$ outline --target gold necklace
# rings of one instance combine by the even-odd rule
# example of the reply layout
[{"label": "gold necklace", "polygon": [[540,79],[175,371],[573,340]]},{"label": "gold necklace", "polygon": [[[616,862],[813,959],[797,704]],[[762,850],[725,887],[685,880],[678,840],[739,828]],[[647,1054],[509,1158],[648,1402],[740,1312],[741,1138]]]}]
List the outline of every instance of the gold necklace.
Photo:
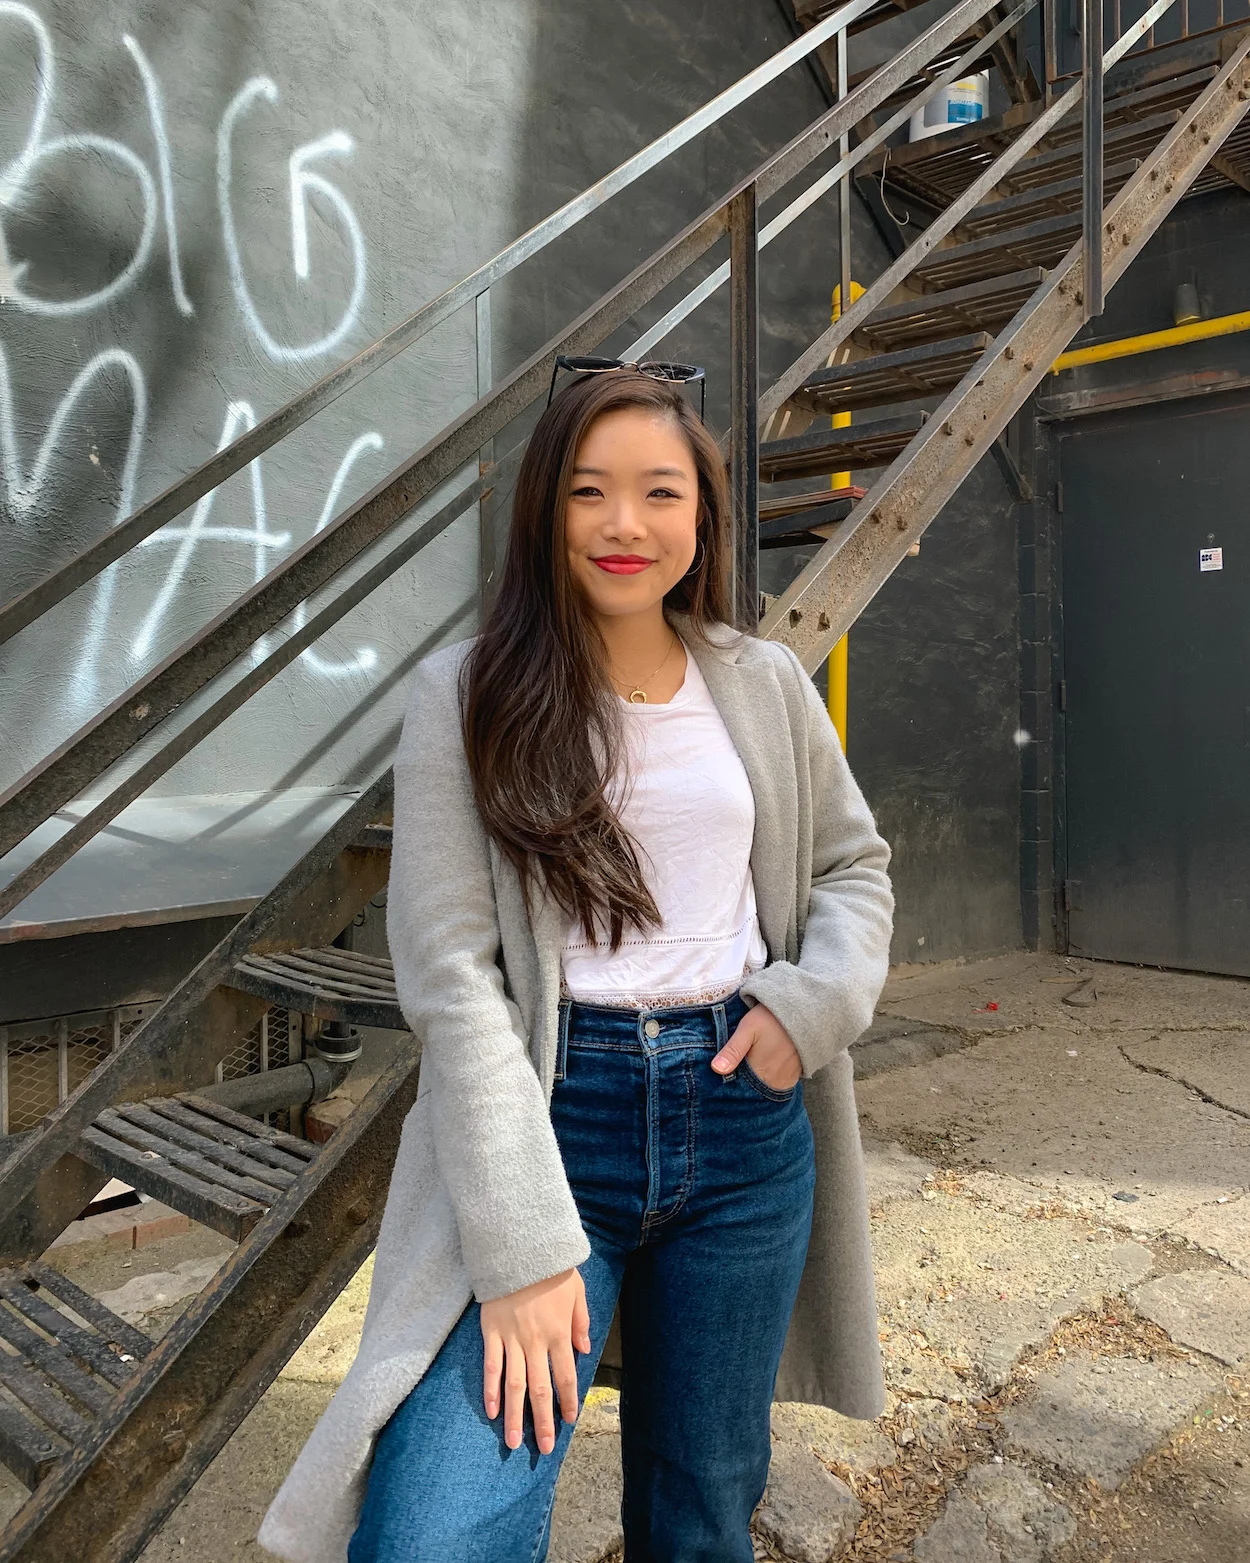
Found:
[{"label": "gold necklace", "polygon": [[[669,659],[676,644],[678,637],[674,635],[673,640],[661,662],[646,679],[642,680],[632,688],[627,698],[630,703],[648,703],[648,697],[645,689],[642,685],[651,681],[662,669]],[[613,682],[621,682],[619,679]]]}]

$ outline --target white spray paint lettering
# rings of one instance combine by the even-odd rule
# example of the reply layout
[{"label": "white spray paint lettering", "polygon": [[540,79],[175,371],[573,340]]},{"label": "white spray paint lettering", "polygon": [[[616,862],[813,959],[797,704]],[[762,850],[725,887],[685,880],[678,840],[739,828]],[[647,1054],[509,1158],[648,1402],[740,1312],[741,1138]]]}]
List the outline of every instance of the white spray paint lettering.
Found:
[{"label": "white spray paint lettering", "polygon": [[[122,39],[140,78],[156,156],[156,178],[142,157],[123,142],[87,131],[49,135],[56,90],[56,67],[51,33],[34,8],[17,0],[0,0],[0,25],[27,29],[34,42],[35,92],[24,145],[0,172],[0,302],[31,316],[72,316],[98,311],[134,287],[153,256],[158,228],[163,225],[173,301],[184,318],[196,313],[183,278],[165,101],[159,78],[137,39],[126,33]],[[4,213],[30,205],[44,165],[57,157],[84,155],[138,183],[142,215],[133,250],[121,271],[91,293],[65,299],[41,296],[25,262],[13,262],[4,229]],[[293,150],[288,161],[293,275],[302,297],[313,277],[308,215],[311,196],[328,204],[346,235],[353,259],[350,297],[332,330],[308,342],[282,342],[262,320],[248,284],[232,204],[235,124],[260,99],[277,104],[279,89],[267,76],[249,80],[223,111],[217,133],[217,192],[224,250],[234,299],[247,329],[270,358],[279,363],[299,363],[334,352],[358,324],[367,281],[364,233],[345,194],[310,165],[329,156],[350,157],[355,143],[346,131],[334,130]],[[30,466],[24,469],[18,447],[15,396],[7,361],[0,343],[0,476],[13,517],[30,514],[62,451],[68,454],[65,427],[87,390],[100,378],[121,370],[130,382],[131,420],[113,524],[123,520],[133,509],[148,415],[148,393],[142,368],[133,354],[114,347],[98,353],[80,370],[60,401]],[[209,525],[216,492],[201,498],[188,523],[172,523],[144,541],[144,547],[175,545],[173,558],[127,651],[134,662],[153,656],[198,549],[207,544],[250,549],[254,580],[261,580],[293,537],[269,528],[260,458],[249,465],[252,527]],[[84,706],[98,695],[100,657],[115,597],[120,560],[98,577],[84,643],[72,676],[74,696]],[[353,466],[365,453],[382,449],[382,436],[373,430],[354,440],[333,475],[314,535],[329,525]],[[359,676],[377,665],[377,651],[363,646],[341,662],[309,649],[300,658],[310,673],[323,677]],[[218,450],[257,422],[251,403],[241,398],[229,402]],[[302,605],[293,617],[297,629],[307,621]],[[266,640],[253,649],[253,661],[266,654]],[[90,459],[101,465],[93,446]]]}]

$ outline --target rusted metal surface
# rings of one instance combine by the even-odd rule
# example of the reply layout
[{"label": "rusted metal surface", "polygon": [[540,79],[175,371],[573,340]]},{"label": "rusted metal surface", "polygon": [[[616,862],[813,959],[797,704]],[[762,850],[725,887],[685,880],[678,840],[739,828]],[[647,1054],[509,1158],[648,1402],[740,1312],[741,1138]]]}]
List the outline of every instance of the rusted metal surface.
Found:
[{"label": "rusted metal surface", "polygon": [[955,386],[993,339],[983,331],[845,363],[817,373],[806,382],[794,400],[821,413],[893,404],[929,397]]},{"label": "rusted metal surface", "polygon": [[759,476],[758,377],[759,237],[756,187],[751,184],[736,197],[730,209],[730,434],[731,446],[730,479],[734,535],[734,571],[733,592],[737,622],[741,628],[753,630],[758,620],[758,518]]},{"label": "rusted metal surface", "polygon": [[[938,410],[914,442],[883,475],[851,517],[770,610],[760,628],[763,636],[785,640],[813,671],[901,561],[977,460],[985,453],[1083,323],[1081,245],[1077,244]],[[1102,224],[1104,274],[1109,284],[1118,279],[1212,155],[1245,115],[1250,95],[1250,74],[1244,66],[1250,43],[1247,37],[1183,119],[1167,135],[1108,208]]]},{"label": "rusted metal surface", "polygon": [[[1102,227],[1104,204],[1104,82],[1102,66],[1103,46],[1103,0],[1083,0],[1082,31],[1083,128],[1082,143],[1083,289],[1086,319],[1101,315],[1104,307],[1104,290],[1102,266]],[[1118,22],[1119,0],[1114,0]]]},{"label": "rusted metal surface", "polygon": [[[821,368],[844,342],[868,320],[925,257],[956,229],[963,216],[985,200],[1006,173],[1012,170],[1081,102],[1081,85],[1078,81],[1041,113],[1033,114],[1034,106],[1024,106],[1015,112],[1028,121],[1008,147],[923,231],[907,252],[882,273],[851,306],[778,378],[761,400],[760,417],[762,426],[774,415],[811,374]],[[1137,24],[1104,55],[1104,70],[1113,66],[1154,21],[1164,14],[1176,0],[1157,0]]]},{"label": "rusted metal surface", "polygon": [[0,1171],[0,1258],[22,1259],[41,1252],[70,1222],[105,1179],[91,1168],[98,1181],[83,1199],[81,1182],[58,1168],[62,1159],[82,1167],[75,1153],[81,1134],[103,1110],[120,1102],[167,1095],[210,1080],[216,1066],[266,1009],[265,1000],[222,985],[243,954],[329,942],[386,883],[388,860],[384,853],[352,848],[361,830],[390,807],[391,779],[389,771],[375,782],[254,909],[245,916],[146,1021],[60,1105],[12,1150]]},{"label": "rusted metal surface", "polygon": [[0,1556],[13,1563],[130,1563],[179,1502],[369,1253],[376,1239],[402,1122],[415,1096],[417,1069],[411,1053],[395,1061],[295,1184],[283,1194],[154,1349],[78,1447],[62,1461],[0,1537]]},{"label": "rusted metal surface", "polygon": [[[0,1459],[26,1487],[32,1488],[52,1473],[74,1445],[89,1437],[92,1422],[115,1403],[118,1388],[132,1380],[154,1343],[56,1271],[37,1262],[0,1270],[0,1335],[8,1349],[0,1349],[0,1384],[13,1399],[0,1401]],[[72,1309],[82,1324],[71,1318],[65,1309]]]}]

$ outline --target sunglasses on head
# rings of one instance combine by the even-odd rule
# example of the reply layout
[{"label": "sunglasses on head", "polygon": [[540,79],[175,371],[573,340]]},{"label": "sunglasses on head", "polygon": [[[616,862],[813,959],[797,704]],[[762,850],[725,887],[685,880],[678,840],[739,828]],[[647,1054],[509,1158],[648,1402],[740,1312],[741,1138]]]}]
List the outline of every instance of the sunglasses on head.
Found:
[{"label": "sunglasses on head", "polygon": [[630,370],[659,380],[677,383],[698,383],[700,392],[700,418],[704,416],[706,383],[704,370],[696,365],[662,361],[633,362],[592,356],[574,357],[556,355],[547,404],[551,405],[554,396],[558,375],[561,370],[578,375]]}]

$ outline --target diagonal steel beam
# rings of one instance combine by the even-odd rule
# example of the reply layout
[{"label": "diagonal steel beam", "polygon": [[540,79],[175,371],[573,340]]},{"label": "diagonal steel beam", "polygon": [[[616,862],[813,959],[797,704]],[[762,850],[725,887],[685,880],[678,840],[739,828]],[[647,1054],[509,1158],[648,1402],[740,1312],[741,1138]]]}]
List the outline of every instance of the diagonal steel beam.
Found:
[{"label": "diagonal steel beam", "polygon": [[754,184],[760,202],[775,194],[837,140],[844,130],[886,98],[991,5],[994,0],[960,0],[949,12],[702,214],[371,491],[303,545],[0,795],[0,857],[79,793],[316,590],[338,575],[367,547],[407,515],[545,391],[557,353],[583,354],[600,344],[726,234],[733,203]]},{"label": "diagonal steel beam", "polygon": [[306,1171],[272,1208],[151,1352],[109,1411],[95,1421],[86,1437],[56,1468],[0,1535],[0,1555],[9,1563],[130,1563],[195,1482],[374,1246],[404,1118],[416,1095],[417,1073],[415,1053],[407,1050],[384,1074]]},{"label": "diagonal steel beam", "polygon": [[[813,672],[884,583],[1048,371],[1052,363],[1085,321],[1081,245],[1078,241],[852,513],[851,517],[770,609],[759,633],[792,646],[808,670]],[[1250,39],[1247,35],[1204,92],[1163,139],[1105,211],[1102,228],[1103,273],[1107,285],[1115,283],[1246,113],[1250,101]]]}]

